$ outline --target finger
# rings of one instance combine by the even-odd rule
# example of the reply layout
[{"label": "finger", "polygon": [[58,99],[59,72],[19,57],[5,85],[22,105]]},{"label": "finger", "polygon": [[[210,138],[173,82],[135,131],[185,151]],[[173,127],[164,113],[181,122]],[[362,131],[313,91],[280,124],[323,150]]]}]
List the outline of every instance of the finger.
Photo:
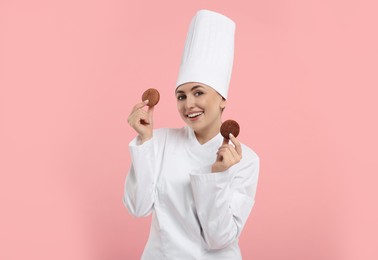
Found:
[{"label": "finger", "polygon": [[146,106],[147,105],[149,100],[146,100],[142,102],[135,105],[132,110],[132,113],[139,109],[140,109]]},{"label": "finger", "polygon": [[217,153],[219,157],[226,158],[232,157],[233,159],[233,156],[229,148],[227,147],[223,147],[225,148],[221,148],[218,152],[219,153]]},{"label": "finger", "polygon": [[230,148],[229,146],[229,150],[234,160],[234,162],[239,162],[241,158],[240,157],[240,156],[237,152],[235,148],[231,146]]},{"label": "finger", "polygon": [[140,116],[137,110],[136,112],[132,113],[128,118],[128,122],[130,125],[134,125],[139,122],[139,118]]},{"label": "finger", "polygon": [[242,150],[240,142],[231,134],[230,135],[230,139],[233,144],[234,144],[236,152],[238,153],[241,158],[242,156]]},{"label": "finger", "polygon": [[131,114],[128,120],[129,122],[129,124],[134,125],[138,124],[139,126],[141,123],[141,121],[143,121],[145,122],[141,124],[149,123],[148,116],[147,112],[141,109],[140,109]]},{"label": "finger", "polygon": [[148,112],[149,120],[152,122],[154,110],[154,106],[150,106],[152,107],[148,107],[147,114]]},{"label": "finger", "polygon": [[222,147],[223,157],[223,163],[228,164],[226,165],[231,166],[241,161],[241,156],[236,152],[235,148],[231,145],[227,146],[229,147],[223,148]]},{"label": "finger", "polygon": [[140,124],[145,125],[149,125],[151,122],[149,115],[146,111],[142,110],[140,111],[139,120]]},{"label": "finger", "polygon": [[223,152],[224,154],[225,150],[225,149],[221,149],[223,150],[218,150],[216,154],[218,158]]},{"label": "finger", "polygon": [[217,154],[217,159],[215,160],[219,161],[223,161],[224,156],[222,155],[224,155],[224,151],[219,151]]},{"label": "finger", "polygon": [[225,148],[228,148],[230,146],[234,146],[231,144],[224,144],[217,149]]},{"label": "finger", "polygon": [[221,158],[222,163],[228,167],[234,164],[235,159],[230,150],[228,149],[230,148],[225,148],[227,149],[222,150],[221,154],[222,158],[222,160]]},{"label": "finger", "polygon": [[[146,117],[142,115],[139,113],[134,113],[129,117],[128,121],[131,126],[134,126],[144,124],[140,121],[143,121]],[[138,110],[137,112],[139,112]]]},{"label": "finger", "polygon": [[148,113],[148,114],[152,115],[154,110],[154,107],[156,106],[149,106],[147,111]]},{"label": "finger", "polygon": [[218,149],[218,153],[222,152],[223,150],[223,152],[227,150],[229,148],[227,146],[223,146]]}]

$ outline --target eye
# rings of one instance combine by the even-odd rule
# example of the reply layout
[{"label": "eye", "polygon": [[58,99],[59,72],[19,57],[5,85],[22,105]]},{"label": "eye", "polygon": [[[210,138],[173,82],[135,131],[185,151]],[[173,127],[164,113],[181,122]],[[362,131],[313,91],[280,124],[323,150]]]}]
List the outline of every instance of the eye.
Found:
[{"label": "eye", "polygon": [[178,95],[177,97],[177,101],[178,100],[181,101],[179,100],[184,100],[186,97],[187,96],[180,94],[182,95]]},{"label": "eye", "polygon": [[199,96],[203,94],[205,94],[201,91],[197,91],[193,94],[196,96]]}]

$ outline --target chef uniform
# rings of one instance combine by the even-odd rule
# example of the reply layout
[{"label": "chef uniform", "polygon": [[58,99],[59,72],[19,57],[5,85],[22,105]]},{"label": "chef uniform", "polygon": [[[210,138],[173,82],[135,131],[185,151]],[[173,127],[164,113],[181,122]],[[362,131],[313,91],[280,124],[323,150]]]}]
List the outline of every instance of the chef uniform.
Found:
[{"label": "chef uniform", "polygon": [[[189,126],[178,129],[163,128],[154,130],[152,138],[140,145],[138,136],[129,143],[132,164],[126,179],[123,201],[131,214],[137,217],[143,217],[153,213],[150,234],[141,259],[148,260],[173,259],[217,259],[241,259],[238,239],[254,204],[259,172],[259,158],[253,150],[241,143],[243,155],[241,161],[223,172],[211,173],[211,167],[215,160],[218,149],[224,140],[220,133],[204,144],[199,143],[193,131]],[[188,32],[176,87],[188,82],[200,82],[213,88],[226,99],[232,70],[235,23],[221,14],[206,10],[200,10],[193,18]]]}]

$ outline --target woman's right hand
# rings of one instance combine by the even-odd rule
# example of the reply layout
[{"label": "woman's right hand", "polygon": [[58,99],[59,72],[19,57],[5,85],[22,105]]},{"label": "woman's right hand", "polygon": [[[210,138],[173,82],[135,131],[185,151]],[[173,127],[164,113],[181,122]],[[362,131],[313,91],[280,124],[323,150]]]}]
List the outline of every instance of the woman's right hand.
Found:
[{"label": "woman's right hand", "polygon": [[148,103],[148,99],[146,101],[136,104],[133,108],[128,118],[128,122],[131,127],[135,129],[135,130],[139,135],[141,143],[141,144],[148,140],[152,138],[153,130],[153,114],[154,106],[150,107],[149,106],[147,111],[143,109]]}]

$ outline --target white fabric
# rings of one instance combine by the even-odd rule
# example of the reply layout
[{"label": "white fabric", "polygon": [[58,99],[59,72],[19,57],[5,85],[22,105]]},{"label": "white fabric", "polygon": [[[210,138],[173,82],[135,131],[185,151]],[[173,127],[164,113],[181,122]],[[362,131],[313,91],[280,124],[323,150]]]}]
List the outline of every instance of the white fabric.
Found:
[{"label": "white fabric", "polygon": [[232,72],[234,53],[234,41],[235,23],[229,18],[221,14],[207,10],[200,10],[192,19],[187,36],[181,62],[178,78],[176,83],[176,87],[188,82],[200,82],[213,88],[227,100],[228,90]]},{"label": "white fabric", "polygon": [[186,126],[180,129],[154,129],[153,138],[138,146],[138,138],[134,139],[129,145],[132,162],[129,172],[126,178],[123,201],[131,214],[137,217],[142,217],[153,213],[150,234],[141,259],[148,260],[171,259],[217,259],[242,259],[238,243],[238,239],[253,206],[257,186],[259,170],[259,158],[254,151],[242,144],[243,157],[241,161],[224,172],[216,173],[211,173],[211,165],[215,162],[216,153],[224,138],[219,134],[203,145],[198,142],[192,129]]}]

